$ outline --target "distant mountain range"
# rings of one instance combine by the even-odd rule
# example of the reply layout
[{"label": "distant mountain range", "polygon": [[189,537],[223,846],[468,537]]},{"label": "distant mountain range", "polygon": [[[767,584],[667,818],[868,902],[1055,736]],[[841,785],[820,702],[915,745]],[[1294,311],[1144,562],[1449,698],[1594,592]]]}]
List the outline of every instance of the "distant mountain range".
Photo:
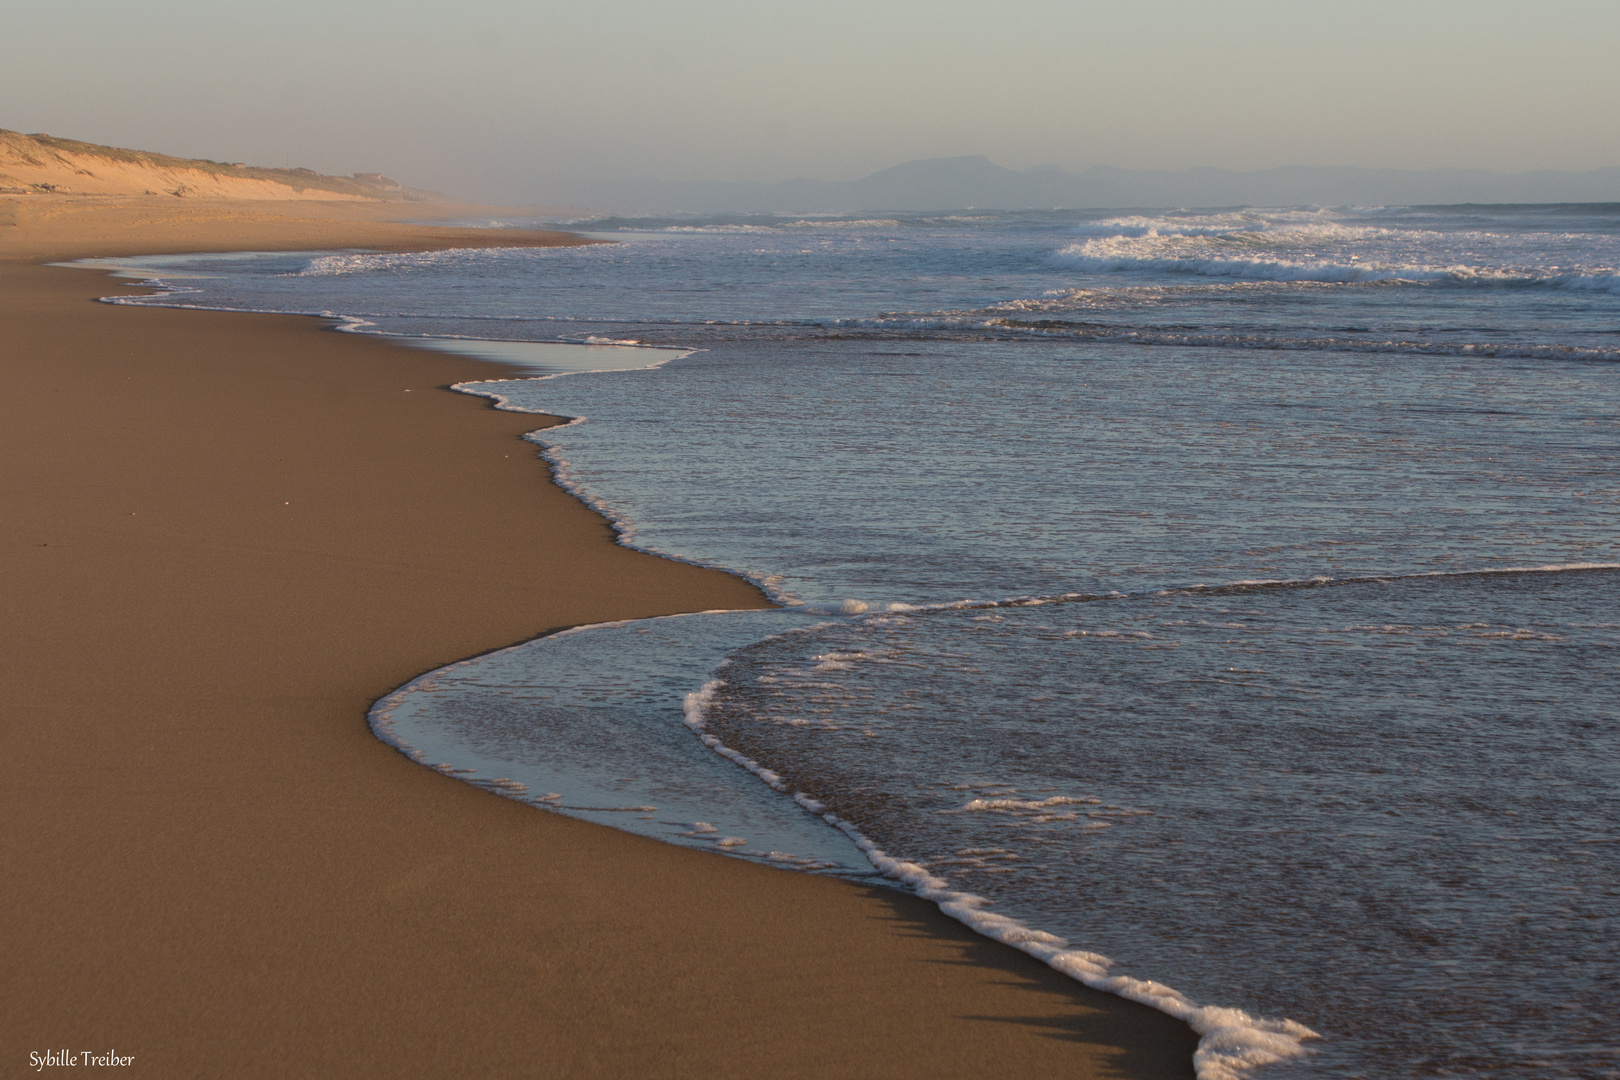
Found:
[{"label": "distant mountain range", "polygon": [[1472,170],[1408,170],[1341,167],[1284,167],[1250,173],[1200,167],[1177,172],[1129,170],[1098,166],[1076,173],[1049,164],[1022,170],[1001,167],[981,155],[912,161],[850,182],[797,178],[773,183],[636,179],[605,183],[566,193],[566,199],[619,212],[810,212],[933,211],[963,209],[1094,208],[1261,205],[1361,205],[1487,203],[1620,202],[1620,167],[1582,172],[1539,171],[1508,175]]}]

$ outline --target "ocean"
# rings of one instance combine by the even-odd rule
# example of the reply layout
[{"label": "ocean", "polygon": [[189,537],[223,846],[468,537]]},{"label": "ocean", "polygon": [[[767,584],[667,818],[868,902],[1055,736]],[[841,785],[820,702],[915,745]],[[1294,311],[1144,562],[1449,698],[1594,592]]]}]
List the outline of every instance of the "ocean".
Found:
[{"label": "ocean", "polygon": [[341,328],[510,362],[512,379],[460,386],[509,408],[578,418],[532,437],[561,482],[608,516],[628,545],[748,576],[783,605],[775,611],[699,614],[575,629],[429,673],[376,704],[373,729],[420,762],[537,806],[741,858],[914,890],[965,922],[1082,980],[1186,1018],[1200,1034],[1201,1077],[1620,1077],[1620,501],[1620,206],[1573,205],[582,219],[557,223],[615,243],[575,248],[213,255],[118,260],[161,293],[115,302],[326,314]]}]

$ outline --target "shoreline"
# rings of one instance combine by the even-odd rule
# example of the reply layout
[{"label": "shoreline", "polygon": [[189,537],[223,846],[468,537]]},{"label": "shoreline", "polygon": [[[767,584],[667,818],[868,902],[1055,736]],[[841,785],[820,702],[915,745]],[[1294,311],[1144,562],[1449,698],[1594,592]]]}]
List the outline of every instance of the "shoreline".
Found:
[{"label": "shoreline", "polygon": [[529,808],[414,765],[366,729],[369,704],[428,670],[566,626],[702,608],[764,606],[763,596],[736,577],[621,547],[606,522],[556,485],[523,434],[547,425],[542,415],[502,412],[449,384],[511,374],[506,367],[327,329],[308,317],[95,304],[108,282],[40,261],[178,251],[353,247],[396,250],[522,242],[516,235],[365,220],[351,208],[179,208],[156,203],[86,207],[84,219],[0,227],[0,317],[6,325],[4,525],[8,744],[18,779],[4,795],[6,1044],[19,1060],[59,1045],[108,1043],[153,1075],[446,1074],[743,1076],[772,1075],[963,1076],[1010,1068],[1100,1076],[1190,1076],[1194,1035],[1164,1014],[1082,987],[1033,959],[974,935],[919,898],[704,854]]}]

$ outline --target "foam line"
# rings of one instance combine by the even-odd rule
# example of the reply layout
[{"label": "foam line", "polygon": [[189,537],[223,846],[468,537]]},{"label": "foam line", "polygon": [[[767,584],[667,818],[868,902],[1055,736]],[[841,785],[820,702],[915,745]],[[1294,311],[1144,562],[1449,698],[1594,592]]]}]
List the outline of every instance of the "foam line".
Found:
[{"label": "foam line", "polygon": [[1425,571],[1396,574],[1369,574],[1338,578],[1320,575],[1307,578],[1238,580],[1217,584],[1193,584],[1125,592],[1030,595],[988,601],[971,599],[919,605],[891,604],[879,613],[922,612],[952,610],[971,610],[1130,599],[1143,596],[1220,595],[1266,589],[1300,589],[1440,578],[1461,578],[1524,574],[1548,574],[1620,569],[1620,562],[1577,562],[1569,563],[1446,571]]},{"label": "foam line", "polygon": [[[793,800],[846,834],[881,874],[938,905],[941,911],[986,937],[1021,950],[1089,987],[1142,1003],[1187,1023],[1201,1037],[1193,1060],[1199,1080],[1243,1080],[1251,1069],[1308,1054],[1307,1041],[1320,1035],[1293,1020],[1260,1018],[1239,1009],[1200,1004],[1178,991],[1159,982],[1108,973],[1113,962],[1102,955],[1073,947],[1064,939],[987,909],[990,901],[976,894],[955,890],[944,880],[913,863],[894,858],[876,846],[854,823],[825,811],[825,805],[806,793],[793,791]],[[727,683],[715,676],[684,699],[685,722],[710,749],[748,770],[773,789],[788,794],[791,788],[779,774],[727,745],[707,730],[707,713],[717,693]]]},{"label": "foam line", "polygon": [[[1620,350],[1575,345],[1282,336],[1274,334],[1230,332],[1188,332],[1145,325],[1104,325],[1061,318],[1017,318],[1005,312],[1050,310],[1051,301],[1011,300],[996,304],[993,311],[898,312],[873,316],[730,323],[716,319],[721,325],[771,325],[912,334],[918,333],[1011,335],[1157,347],[1229,348],[1274,351],[1324,351],[1379,355],[1420,355],[1604,362],[1620,362]],[[1241,260],[1135,259],[1140,265],[1072,264],[1080,269],[1107,270],[1167,269],[1240,281],[1306,282],[1348,284],[1433,284],[1442,280],[1465,284],[1554,286],[1583,291],[1620,292],[1620,274],[1610,272],[1528,275],[1464,268],[1377,269],[1363,264],[1331,264],[1335,270],[1248,273],[1238,264],[1285,264],[1276,260]],[[275,308],[250,308],[186,303],[178,297],[203,291],[150,277],[138,284],[158,291],[149,294],[101,297],[101,302],[121,305],[320,316],[337,320],[339,331],[405,338],[420,337],[453,340],[497,340],[457,334],[398,334],[373,328],[376,324],[362,315]],[[474,315],[442,316],[428,313],[388,312],[386,317],[545,324],[549,328],[592,321],[558,317]],[[634,339],[606,338],[579,332],[546,338],[542,343],[593,344],[652,347]],[[338,274],[396,264],[350,262]],[[1072,245],[1053,255],[1054,265],[1065,265],[1066,254],[1086,245]],[[321,258],[360,260],[382,256],[341,255]],[[1178,236],[1206,236],[1190,226]],[[1209,225],[1207,236],[1232,231]],[[470,249],[463,255],[514,249]],[[1208,262],[1211,268],[1194,270],[1190,264]],[[635,324],[639,320],[614,320],[617,325]],[[1318,264],[1288,263],[1296,269]]]}]

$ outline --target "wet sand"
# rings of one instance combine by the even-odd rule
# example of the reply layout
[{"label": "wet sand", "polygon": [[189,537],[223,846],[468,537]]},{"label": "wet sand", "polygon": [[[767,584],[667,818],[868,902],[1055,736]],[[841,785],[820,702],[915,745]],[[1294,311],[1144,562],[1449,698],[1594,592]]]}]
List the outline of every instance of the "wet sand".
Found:
[{"label": "wet sand", "polygon": [[28,1053],[66,1048],[135,1056],[130,1073],[154,1076],[938,1077],[1191,1075],[1192,1032],[1157,1012],[1079,986],[1018,952],[977,937],[914,897],[674,847],[537,810],[423,769],[373,738],[364,721],[370,702],[418,674],[460,658],[578,623],[765,603],[751,586],[727,575],[619,548],[602,519],[554,486],[523,433],[545,424],[444,389],[451,382],[507,375],[499,366],[331,332],[313,318],[105,306],[93,299],[127,288],[96,272],[39,265],[49,258],[181,251],[567,242],[556,234],[468,233],[388,221],[455,216],[457,208],[27,198],[0,202],[0,605],[0,716],[8,782],[0,786],[0,1075],[29,1074]]}]

